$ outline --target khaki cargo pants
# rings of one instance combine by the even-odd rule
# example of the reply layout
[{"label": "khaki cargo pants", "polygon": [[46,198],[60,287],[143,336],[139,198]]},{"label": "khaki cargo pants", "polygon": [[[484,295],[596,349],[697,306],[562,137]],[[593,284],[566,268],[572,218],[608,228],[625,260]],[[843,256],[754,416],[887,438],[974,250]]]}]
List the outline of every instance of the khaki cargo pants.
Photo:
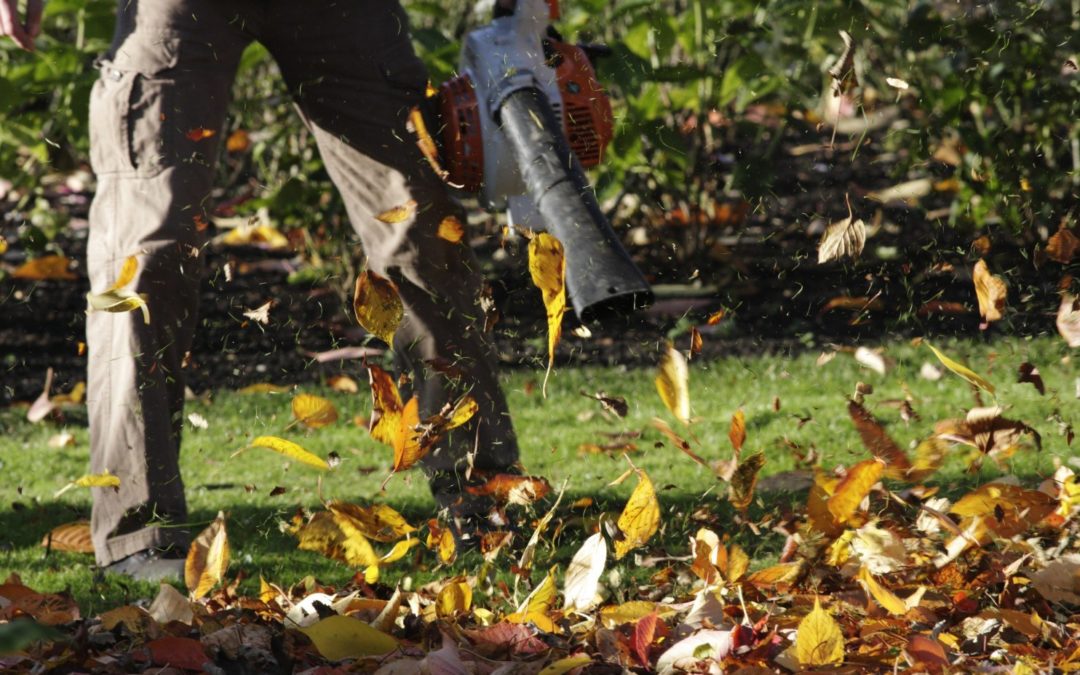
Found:
[{"label": "khaki cargo pants", "polygon": [[[437,237],[437,224],[448,214],[461,212],[422,158],[405,126],[406,113],[423,95],[427,73],[410,45],[406,14],[395,0],[120,0],[115,39],[90,97],[91,160],[99,185],[91,208],[88,265],[92,290],[101,293],[115,281],[126,256],[137,255],[140,265],[134,289],[147,295],[152,323],[144,325],[140,313],[91,313],[87,325],[91,465],[94,472],[110,471],[121,478],[120,490],[94,488],[92,532],[98,563],[104,565],[148,547],[183,546],[188,540],[186,503],[178,463],[185,386],[182,362],[199,327],[197,305],[205,240],[196,222],[207,217],[209,192],[231,88],[241,54],[250,41],[259,40],[275,58],[343,199],[372,269],[397,281],[407,316],[395,339],[395,350],[412,370],[423,414],[434,413],[460,392],[470,388],[482,408],[475,424],[456,432],[425,462],[428,470],[453,470],[476,445],[476,467],[499,469],[517,461],[517,444],[498,382],[491,345],[482,333],[478,300],[481,278],[469,248]],[[417,214],[405,222],[385,225],[373,216],[410,200],[418,202]],[[444,358],[466,373],[453,381],[423,366],[424,360]],[[216,132],[212,137],[192,141],[188,133],[199,128]]]}]

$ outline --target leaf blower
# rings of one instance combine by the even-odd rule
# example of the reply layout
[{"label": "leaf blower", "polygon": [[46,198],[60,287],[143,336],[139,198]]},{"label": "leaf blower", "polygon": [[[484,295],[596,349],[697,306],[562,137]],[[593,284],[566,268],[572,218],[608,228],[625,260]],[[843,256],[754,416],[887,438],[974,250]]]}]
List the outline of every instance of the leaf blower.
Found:
[{"label": "leaf blower", "polygon": [[[566,285],[570,301],[582,322],[629,314],[652,303],[652,290],[617,238],[601,210],[582,168],[598,165],[612,136],[611,104],[598,82],[586,49],[563,42],[549,24],[558,17],[558,0],[518,0],[516,10],[466,34],[462,49],[459,75],[439,87],[424,117],[436,118],[426,126],[434,130],[432,147],[425,150],[450,184],[477,195],[485,209],[507,209],[511,225],[550,232],[563,243],[566,261]],[[426,133],[420,134],[422,149]]]}]

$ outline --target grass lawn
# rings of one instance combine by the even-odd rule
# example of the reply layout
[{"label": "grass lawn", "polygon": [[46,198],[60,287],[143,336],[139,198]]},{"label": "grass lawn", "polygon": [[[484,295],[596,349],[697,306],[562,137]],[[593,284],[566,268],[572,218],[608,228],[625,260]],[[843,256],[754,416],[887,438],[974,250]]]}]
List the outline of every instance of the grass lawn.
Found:
[{"label": "grass lawn", "polygon": [[[334,450],[343,458],[339,467],[322,479],[322,497],[361,502],[382,501],[400,510],[418,527],[433,514],[433,503],[418,471],[393,478],[383,495],[378,491],[390,464],[391,450],[371,440],[351,419],[370,413],[370,397],[362,381],[360,394],[340,394],[319,386],[302,389],[332,398],[342,415],[338,423],[314,432],[289,427],[291,395],[214,393],[212,403],[191,402],[187,410],[206,417],[208,429],[186,428],[182,461],[193,527],[200,530],[220,510],[227,512],[233,563],[229,573],[245,572],[244,591],[256,590],[259,576],[287,586],[310,574],[329,584],[342,584],[356,572],[342,564],[295,548],[295,541],[278,528],[301,505],[315,508],[320,502],[316,472],[267,450],[253,449],[232,459],[229,455],[259,434],[281,435],[322,456]],[[688,536],[701,524],[690,516],[696,511],[718,515],[714,528],[742,543],[759,567],[775,559],[783,538],[765,531],[758,537],[734,520],[721,483],[670,444],[655,446],[663,438],[649,423],[658,415],[680,430],[655,393],[653,370],[556,369],[545,401],[540,394],[541,371],[507,373],[506,386],[528,471],[546,476],[556,488],[566,482],[564,505],[588,495],[596,502],[582,512],[561,509],[566,524],[554,545],[540,548],[536,569],[565,562],[584,538],[583,527],[606,510],[615,519],[636,481],[632,478],[613,488],[606,485],[629,467],[621,456],[579,455],[581,444],[609,442],[604,432],[642,431],[631,459],[653,477],[663,512],[662,528],[648,551],[685,556]],[[796,453],[816,449],[825,468],[869,458],[847,415],[845,402],[859,380],[874,385],[866,404],[903,448],[930,434],[936,420],[961,416],[975,404],[970,386],[947,370],[937,382],[919,376],[921,365],[938,362],[927,348],[890,342],[884,349],[894,365],[884,377],[861,366],[846,352],[818,367],[816,351],[793,357],[765,356],[690,363],[690,392],[696,421],[692,428],[695,452],[710,461],[732,456],[727,434],[730,416],[741,407],[747,419],[748,451],[763,450],[767,457],[764,475],[796,468]],[[41,591],[71,590],[87,615],[154,593],[151,587],[95,574],[91,556],[44,551],[40,540],[53,526],[89,516],[89,493],[79,488],[54,499],[55,491],[87,470],[87,433],[83,409],[69,410],[65,427],[51,421],[30,425],[22,408],[0,410],[0,578],[16,571],[29,586]],[[1042,433],[1043,451],[1018,452],[1006,469],[1030,486],[1054,470],[1053,458],[1070,456],[1059,419],[1078,427],[1080,417],[1071,352],[1058,338],[1006,339],[987,344],[943,343],[937,346],[992,381],[1008,417],[1025,421]],[[407,558],[386,570],[386,582],[410,575],[417,583],[457,572],[475,574],[482,560],[474,553],[462,558],[450,569],[436,569],[435,557],[425,553],[416,567]],[[1003,473],[988,461],[977,475],[966,473],[967,452],[959,448],[930,482],[954,493]],[[759,493],[750,519],[801,506],[806,495]],[[605,414],[580,390],[626,397],[631,413],[621,421]],[[1017,368],[1026,360],[1037,365],[1048,390],[1042,397],[1031,384],[1017,383]],[[908,396],[921,420],[904,423],[894,402]],[[76,437],[74,447],[50,448],[48,438],[66,429]],[[633,555],[608,567],[633,572]],[[270,496],[276,486],[288,488],[282,495]]]}]

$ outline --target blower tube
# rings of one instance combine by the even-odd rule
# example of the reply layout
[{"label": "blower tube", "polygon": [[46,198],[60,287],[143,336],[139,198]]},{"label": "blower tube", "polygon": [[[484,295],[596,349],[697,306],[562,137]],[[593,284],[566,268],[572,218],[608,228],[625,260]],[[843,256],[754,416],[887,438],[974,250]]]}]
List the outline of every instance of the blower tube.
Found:
[{"label": "blower tube", "polygon": [[569,298],[579,318],[585,323],[627,315],[652,303],[653,295],[650,287],[617,238],[602,212],[577,158],[570,149],[545,94],[536,88],[523,88],[507,95],[498,111],[498,116],[526,188],[551,232],[563,244],[566,261],[566,284]]}]

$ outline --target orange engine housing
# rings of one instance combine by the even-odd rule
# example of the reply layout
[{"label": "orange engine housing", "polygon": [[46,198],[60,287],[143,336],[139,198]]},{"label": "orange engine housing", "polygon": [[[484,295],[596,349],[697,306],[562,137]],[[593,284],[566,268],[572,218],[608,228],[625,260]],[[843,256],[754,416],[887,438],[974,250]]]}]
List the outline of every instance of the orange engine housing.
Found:
[{"label": "orange engine housing", "polygon": [[[552,101],[557,113],[561,111],[564,132],[571,149],[585,168],[594,167],[602,161],[604,150],[612,139],[613,117],[610,101],[596,78],[595,72],[584,50],[574,45],[553,40],[551,64],[555,69],[560,101]],[[482,187],[484,154],[480,122],[480,112],[473,83],[466,74],[442,83],[438,92],[441,123],[441,137],[448,180],[470,192],[478,192]]]}]

